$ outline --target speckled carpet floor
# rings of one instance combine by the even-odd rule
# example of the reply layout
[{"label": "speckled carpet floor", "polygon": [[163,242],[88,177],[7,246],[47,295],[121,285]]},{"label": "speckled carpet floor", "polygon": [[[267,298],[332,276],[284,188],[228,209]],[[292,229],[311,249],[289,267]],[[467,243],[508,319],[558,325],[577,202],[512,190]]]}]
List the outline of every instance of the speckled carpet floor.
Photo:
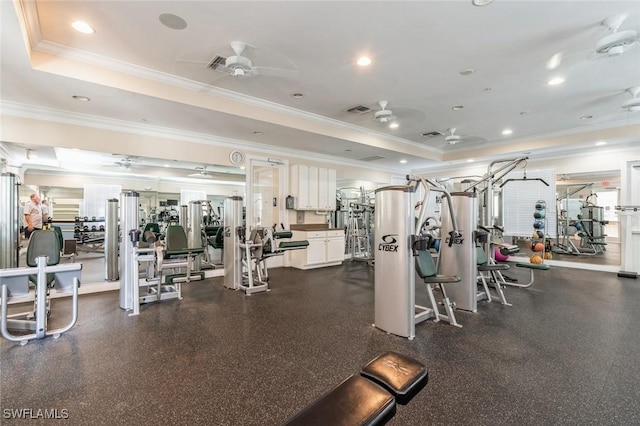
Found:
[{"label": "speckled carpet floor", "polygon": [[[425,322],[417,325],[414,341],[387,334],[373,327],[373,270],[363,263],[346,263],[342,266],[306,271],[288,268],[271,270],[271,292],[249,296],[223,288],[221,277],[184,285],[184,300],[142,306],[139,317],[130,317],[118,307],[118,292],[81,296],[78,325],[58,339],[48,338],[21,346],[4,340],[0,341],[0,424],[22,424],[25,420],[11,420],[11,410],[55,410],[68,416],[68,424],[85,425],[279,425],[379,354],[392,349],[426,362],[430,373],[429,385],[406,406],[400,406],[390,425],[579,425],[640,424],[640,280],[618,278],[616,274],[561,268],[539,273],[531,290],[506,288],[506,295],[512,307],[480,301],[478,314],[457,312],[461,330],[444,323]],[[50,325],[65,321],[70,311],[69,299],[55,299]],[[417,302],[427,304],[423,285],[417,285]]]}]

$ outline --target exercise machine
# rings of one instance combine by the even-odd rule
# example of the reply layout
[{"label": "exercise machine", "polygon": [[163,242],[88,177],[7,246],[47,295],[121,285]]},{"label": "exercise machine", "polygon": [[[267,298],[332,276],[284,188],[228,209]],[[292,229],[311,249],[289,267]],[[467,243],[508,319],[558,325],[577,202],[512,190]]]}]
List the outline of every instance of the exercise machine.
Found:
[{"label": "exercise machine", "polygon": [[[375,248],[375,319],[374,326],[387,332],[411,339],[415,338],[415,325],[430,318],[436,321],[443,319],[457,326],[451,305],[443,292],[443,303],[447,311],[446,315],[440,314],[433,292],[432,284],[438,284],[442,290],[445,282],[455,282],[455,276],[447,277],[438,276],[434,267],[422,274],[431,277],[429,281],[425,281],[427,292],[431,307],[416,305],[415,296],[416,257],[432,261],[430,252],[423,253],[428,247],[428,237],[419,236],[426,210],[426,206],[430,191],[443,194],[450,206],[452,228],[449,232],[446,243],[450,245],[462,244],[462,238],[457,226],[450,195],[444,188],[432,181],[422,178],[407,176],[408,184],[383,187],[375,191],[375,212],[374,227],[376,231]],[[422,188],[424,192],[420,212],[416,221],[414,203],[418,188]]]},{"label": "exercise machine", "polygon": [[[31,340],[44,338],[50,336],[57,338],[75,325],[78,314],[78,290],[80,283],[82,265],[78,263],[60,264],[60,248],[57,235],[52,231],[42,231],[36,230],[31,235],[27,252],[27,267],[0,269],[1,298],[0,332],[5,339],[25,345]],[[55,289],[57,293],[72,294],[72,312],[70,321],[63,327],[52,330],[48,329],[48,319],[51,313],[50,296],[50,289]],[[8,315],[8,301],[17,302],[30,297],[30,282],[35,285],[34,307],[32,311]],[[18,335],[13,334],[8,330],[32,331],[33,333]]]}]

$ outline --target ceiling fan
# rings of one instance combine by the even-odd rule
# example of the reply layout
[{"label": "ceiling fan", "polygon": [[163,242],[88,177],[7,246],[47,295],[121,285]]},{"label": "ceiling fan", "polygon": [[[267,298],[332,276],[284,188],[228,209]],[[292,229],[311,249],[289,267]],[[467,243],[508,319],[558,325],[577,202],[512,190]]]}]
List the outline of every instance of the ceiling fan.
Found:
[{"label": "ceiling fan", "polygon": [[[217,55],[207,64],[207,68],[229,75],[236,78],[249,77],[260,75],[287,78],[296,78],[299,73],[291,61],[288,61],[291,68],[272,67],[255,65],[249,56],[254,56],[257,49],[253,46],[241,41],[232,41],[230,45],[234,55],[225,58],[221,55]],[[272,58],[267,59],[272,60]]]},{"label": "ceiling fan", "polygon": [[458,128],[452,127],[442,131],[435,131],[427,133],[423,133],[422,136],[431,139],[437,138],[441,140],[440,137],[444,136],[444,142],[446,142],[446,145],[455,145],[461,142],[468,143],[480,142],[484,142],[488,141],[485,138],[467,135],[463,135],[456,133]]},{"label": "ceiling fan", "polygon": [[638,41],[637,32],[634,30],[630,30],[618,31],[628,16],[629,15],[626,13],[621,14],[610,17],[602,21],[602,25],[608,28],[611,33],[599,40],[596,44],[595,50],[596,54],[611,56],[615,56],[624,53]]},{"label": "ceiling fan", "polygon": [[640,86],[636,86],[625,90],[632,95],[632,99],[626,101],[622,104],[621,108],[629,112],[636,112],[640,111],[640,99],[637,97],[640,92]]},{"label": "ceiling fan", "polygon": [[202,166],[204,167],[196,167],[197,172],[187,175],[187,177],[194,178],[207,179],[211,179],[214,177],[215,173],[208,171],[207,172],[206,166]]},{"label": "ceiling fan", "polygon": [[[136,157],[130,156],[126,156],[124,157],[113,162],[114,163],[106,166],[109,167],[115,167],[124,169],[128,169],[127,170],[132,168],[134,164],[138,162],[138,158]],[[112,154],[115,155],[119,155],[117,154]]]},{"label": "ceiling fan", "polygon": [[382,100],[377,103],[382,108],[374,113],[374,117],[377,122],[385,124],[389,123],[390,124],[397,119],[391,110],[387,109],[388,101]]},{"label": "ceiling fan", "polygon": [[[590,59],[601,59],[620,55],[625,53],[633,47],[639,39],[636,30],[628,30],[618,31],[628,16],[627,12],[609,17],[603,20],[600,25],[606,27],[610,32],[610,34],[598,40],[593,49],[588,50]],[[563,61],[564,52],[558,52],[551,57],[546,63],[546,69],[551,70],[558,68]],[[572,53],[570,57],[582,55],[580,53]]]}]

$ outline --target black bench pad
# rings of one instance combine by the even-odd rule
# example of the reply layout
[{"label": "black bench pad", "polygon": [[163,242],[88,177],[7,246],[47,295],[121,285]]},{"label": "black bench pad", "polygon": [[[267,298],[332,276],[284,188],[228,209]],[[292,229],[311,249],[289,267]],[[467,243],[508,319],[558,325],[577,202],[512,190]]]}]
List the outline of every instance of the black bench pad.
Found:
[{"label": "black bench pad", "polygon": [[348,378],[332,390],[288,421],[285,425],[315,426],[330,426],[383,425],[395,415],[396,405],[393,396],[380,386],[360,376],[353,376]]},{"label": "black bench pad", "polygon": [[389,351],[377,357],[368,363],[361,371],[361,375],[380,384],[394,395],[398,403],[403,405],[409,402],[428,382],[428,371],[425,365],[414,359],[395,352]]}]

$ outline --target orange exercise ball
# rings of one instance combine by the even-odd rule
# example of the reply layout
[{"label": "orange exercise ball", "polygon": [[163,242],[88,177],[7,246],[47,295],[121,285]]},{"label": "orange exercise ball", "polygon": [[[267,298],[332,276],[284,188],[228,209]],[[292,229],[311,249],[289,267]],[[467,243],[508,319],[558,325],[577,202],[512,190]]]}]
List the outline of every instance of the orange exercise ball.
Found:
[{"label": "orange exercise ball", "polygon": [[537,255],[534,255],[530,257],[530,263],[535,264],[542,264],[543,262],[543,258]]},{"label": "orange exercise ball", "polygon": [[533,249],[533,251],[538,252],[542,252],[544,249],[544,244],[542,243],[535,243]]}]

